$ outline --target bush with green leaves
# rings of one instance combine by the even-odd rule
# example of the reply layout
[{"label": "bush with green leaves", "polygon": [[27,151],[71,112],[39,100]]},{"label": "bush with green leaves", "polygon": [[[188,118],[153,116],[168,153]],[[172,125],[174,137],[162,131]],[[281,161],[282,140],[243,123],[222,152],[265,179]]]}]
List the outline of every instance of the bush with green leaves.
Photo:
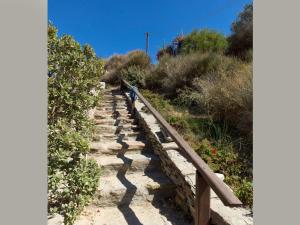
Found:
[{"label": "bush with green leaves", "polygon": [[135,66],[131,66],[126,69],[121,70],[121,72],[120,73],[122,78],[129,82],[130,84],[135,86],[141,88],[145,87],[145,79],[149,71],[150,70],[142,69],[141,67],[137,66],[133,65]]},{"label": "bush with green leaves", "polygon": [[183,43],[181,49],[180,48],[180,53],[187,54],[194,52],[199,52],[203,53],[208,52],[214,52],[223,53],[227,49],[228,45],[226,38],[224,35],[218,32],[212,30],[206,29],[202,29],[204,30],[195,30],[188,35],[184,37]]},{"label": "bush with green leaves", "polygon": [[248,51],[253,49],[253,3],[245,5],[245,6],[243,10],[239,15],[237,19],[232,25],[231,29],[232,33],[228,38],[229,45],[228,52],[231,56],[232,55],[238,56],[243,59],[249,61],[249,59],[252,59],[252,51]]},{"label": "bush with green leaves", "polygon": [[170,56],[174,55],[174,51],[171,45],[169,45],[167,46],[162,48],[157,52],[156,56],[157,60],[159,60],[163,57],[166,56]]},{"label": "bush with green leaves", "polygon": [[64,216],[64,221],[66,225],[73,224],[76,218],[83,208],[88,202],[94,193],[98,184],[100,172],[98,167],[95,161],[86,159],[85,156],[89,151],[89,145],[93,128],[93,124],[88,118],[88,111],[96,105],[101,95],[95,95],[95,90],[99,89],[99,84],[100,78],[103,73],[104,64],[102,60],[97,58],[92,48],[88,44],[82,47],[70,35],[65,35],[58,37],[56,28],[51,24],[48,27],[48,209],[49,213],[58,213]]},{"label": "bush with green leaves", "polygon": [[246,179],[243,179],[240,186],[237,190],[236,193],[239,199],[243,202],[244,202],[252,208],[253,204],[253,182],[250,181]]},{"label": "bush with green leaves", "polygon": [[242,62],[233,58],[224,56],[220,54],[214,53],[202,53],[196,52],[191,54],[183,55],[179,55],[175,57],[166,56],[162,57],[158,64],[150,75],[146,79],[146,87],[150,89],[161,90],[165,94],[171,97],[177,97],[180,92],[187,88],[195,89],[193,85],[196,78],[205,77],[209,77],[212,79],[216,79],[221,76],[227,76],[235,72],[238,68],[242,66]]},{"label": "bush with green leaves", "polygon": [[150,57],[143,51],[139,50],[135,50],[123,55],[114,55],[106,61],[105,65],[105,69],[106,71],[102,79],[104,81],[112,84],[116,84],[120,82],[121,72],[127,71],[130,67],[132,67],[130,70],[133,68],[137,69],[137,68],[141,71],[145,71],[150,69],[151,62]]}]

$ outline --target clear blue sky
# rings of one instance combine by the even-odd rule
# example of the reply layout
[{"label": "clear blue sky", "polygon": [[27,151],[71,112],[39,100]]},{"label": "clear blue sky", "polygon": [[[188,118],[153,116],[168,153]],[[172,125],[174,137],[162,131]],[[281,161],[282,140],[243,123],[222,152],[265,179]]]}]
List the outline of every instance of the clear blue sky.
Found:
[{"label": "clear blue sky", "polygon": [[82,0],[48,0],[48,18],[59,30],[59,35],[66,34],[72,35],[76,40],[82,44],[88,43],[93,47],[97,55],[105,58],[115,53],[122,54],[135,49],[145,49],[145,33],[147,30],[150,34],[149,41],[149,53],[154,63],[157,50],[161,48],[164,43],[169,43],[174,37],[182,32],[186,34],[190,32],[194,29],[209,28],[216,30],[226,35],[230,34],[230,27],[232,22],[236,19],[238,14],[246,3],[253,2],[250,0],[188,0],[184,1],[174,0]]}]

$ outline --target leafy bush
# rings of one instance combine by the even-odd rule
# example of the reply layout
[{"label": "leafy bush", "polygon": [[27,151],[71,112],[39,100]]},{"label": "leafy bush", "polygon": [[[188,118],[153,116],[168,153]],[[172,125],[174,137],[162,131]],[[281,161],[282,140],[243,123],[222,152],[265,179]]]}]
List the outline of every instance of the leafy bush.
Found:
[{"label": "leafy bush", "polygon": [[157,58],[157,60],[159,60],[164,56],[175,56],[181,53],[182,51],[183,41],[184,43],[185,37],[183,35],[179,35],[173,40],[171,44],[170,44],[165,47],[161,48],[158,52],[156,56]]},{"label": "leafy bush", "polygon": [[121,77],[128,81],[131,85],[134,85],[140,88],[143,87],[145,87],[145,77],[147,76],[148,70],[142,69],[141,67],[137,66],[133,65],[135,66],[131,66],[126,69],[121,70]]},{"label": "leafy bush", "polygon": [[186,55],[179,55],[175,57],[164,56],[156,67],[146,80],[146,87],[150,89],[162,90],[165,94],[171,97],[176,97],[182,91],[187,88],[191,88],[194,89],[194,80],[197,78],[206,76],[216,80],[218,76],[226,76],[231,73],[232,73],[240,67],[243,66],[241,62],[235,59],[218,54],[214,53],[193,53]]},{"label": "leafy bush", "polygon": [[191,33],[184,38],[182,47],[181,52],[185,54],[187,54],[198,51],[199,52],[203,53],[208,52],[216,52],[221,53],[225,51],[228,46],[228,44],[225,36],[215,31],[205,29],[198,31],[196,30]]},{"label": "leafy bush", "polygon": [[114,84],[118,83],[120,80],[121,71],[124,71],[123,72],[127,70],[131,67],[139,67],[139,69],[144,71],[150,68],[151,61],[148,55],[144,52],[139,50],[135,50],[135,51],[130,52],[125,55],[115,55],[110,58],[106,63],[105,66],[106,72],[102,79],[103,80],[109,83]]},{"label": "leafy bush", "polygon": [[157,58],[157,60],[159,60],[164,56],[170,56],[174,55],[174,50],[171,45],[169,45],[163,48],[158,51],[156,56]]},{"label": "leafy bush", "polygon": [[243,202],[252,208],[253,204],[253,184],[252,182],[245,179],[243,180],[242,181],[240,186],[237,190],[236,193],[238,198]]},{"label": "leafy bush", "polygon": [[103,81],[113,84],[115,84],[119,82],[119,73],[126,61],[126,57],[123,55],[114,55],[108,59],[105,63],[105,73],[101,79]]},{"label": "leafy bush", "polygon": [[141,90],[141,92],[145,98],[146,98],[151,102],[152,106],[164,115],[168,115],[168,113],[174,111],[173,107],[170,105],[170,101],[167,100],[163,98],[159,95],[152,92],[148,90]]},{"label": "leafy bush", "polygon": [[252,68],[251,64],[245,63],[238,59],[214,53],[193,53],[186,55],[180,55],[175,57],[163,56],[154,70],[146,76],[145,81],[146,88],[152,90],[156,90],[167,97],[174,99],[175,104],[188,108],[196,113],[203,113],[211,116],[218,121],[225,121],[231,126],[236,128],[244,134],[251,136],[252,128]]},{"label": "leafy bush", "polygon": [[59,38],[57,35],[57,30],[51,23],[48,27],[48,209],[49,213],[55,212],[64,216],[64,223],[67,225],[71,224],[75,221],[76,217],[87,203],[95,191],[99,178],[99,169],[95,161],[90,160],[86,160],[84,156],[89,150],[89,144],[93,125],[87,118],[88,110],[95,106],[101,96],[93,94],[94,90],[99,88],[99,81],[102,74],[104,65],[102,60],[97,58],[92,48],[88,44],[82,47],[70,35],[65,35]]},{"label": "leafy bush", "polygon": [[239,15],[236,21],[232,24],[232,29],[231,27],[232,33],[228,38],[229,44],[228,53],[232,55],[235,55],[241,57],[242,59],[249,60],[249,53],[248,51],[253,48],[253,3],[249,4],[247,4],[244,8],[244,9]]},{"label": "leafy bush", "polygon": [[143,51],[139,50],[135,50],[135,51],[130,52],[126,55],[127,59],[126,63],[124,64],[123,69],[125,69],[131,66],[138,66],[143,69],[147,69],[150,65],[151,61],[148,55]]}]

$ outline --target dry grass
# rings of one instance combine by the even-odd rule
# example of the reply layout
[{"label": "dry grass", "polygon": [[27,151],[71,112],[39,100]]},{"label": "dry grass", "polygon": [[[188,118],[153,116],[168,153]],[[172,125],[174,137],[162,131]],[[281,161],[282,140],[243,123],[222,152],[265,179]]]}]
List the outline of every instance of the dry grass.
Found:
[{"label": "dry grass", "polygon": [[224,120],[230,122],[233,126],[237,127],[239,131],[252,135],[252,116],[253,104],[252,75],[252,67],[249,65],[245,65],[239,69],[235,71],[229,76],[223,76],[218,79],[210,79],[209,77],[205,79],[198,79],[195,85],[201,90],[200,99],[201,103],[206,109],[208,114],[212,115],[215,119],[220,120]]}]

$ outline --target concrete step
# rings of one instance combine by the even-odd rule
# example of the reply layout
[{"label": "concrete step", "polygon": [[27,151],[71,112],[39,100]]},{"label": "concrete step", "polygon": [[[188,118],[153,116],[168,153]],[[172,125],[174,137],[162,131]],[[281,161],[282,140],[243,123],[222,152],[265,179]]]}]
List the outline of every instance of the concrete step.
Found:
[{"label": "concrete step", "polygon": [[168,204],[167,204],[162,201],[161,203],[155,205],[148,203],[141,205],[136,205],[116,207],[109,207],[101,208],[93,206],[90,206],[85,209],[79,218],[73,225],[135,225],[193,225],[192,221],[188,220],[183,216],[182,212],[178,211]]},{"label": "concrete step", "polygon": [[117,173],[122,173],[131,174],[137,172],[144,172],[142,171],[148,172],[159,171],[160,169],[160,161],[159,157],[158,157],[153,154],[132,154],[128,155],[117,155],[119,156],[111,155],[95,157],[91,157],[96,160],[98,164],[101,169],[101,177],[108,176],[117,175]]},{"label": "concrete step", "polygon": [[110,142],[92,142],[90,146],[91,151],[94,155],[96,153],[104,155],[116,155],[116,154],[121,152],[122,151],[123,153],[134,152],[136,151],[141,152],[145,149],[145,143],[141,141],[135,141],[127,140],[129,141],[124,140],[122,144],[116,141]]},{"label": "concrete step", "polygon": [[133,174],[126,174],[119,172],[117,176],[113,176],[101,177],[100,181],[99,186],[92,204],[96,206],[106,207],[109,206],[136,205],[140,205],[146,202],[151,202],[156,199],[169,197],[174,196],[176,186],[172,183],[170,179],[162,173],[158,172],[140,173],[137,172]]}]

